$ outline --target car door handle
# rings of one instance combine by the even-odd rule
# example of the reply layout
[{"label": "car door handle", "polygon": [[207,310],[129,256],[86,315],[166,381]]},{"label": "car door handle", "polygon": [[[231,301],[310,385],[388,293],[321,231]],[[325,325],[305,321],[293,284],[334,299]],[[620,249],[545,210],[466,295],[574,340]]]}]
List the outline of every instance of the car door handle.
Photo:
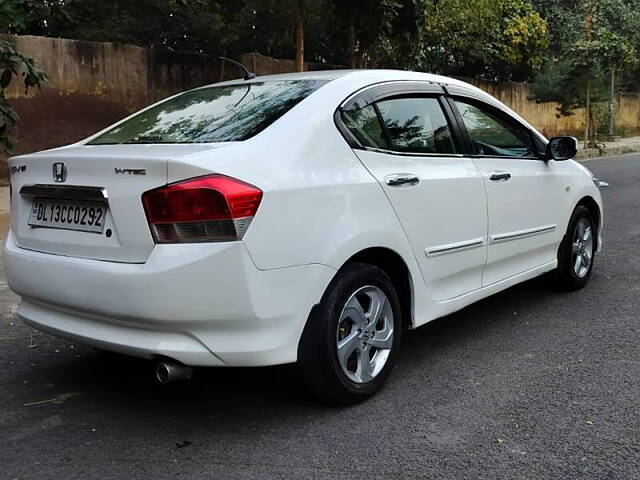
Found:
[{"label": "car door handle", "polygon": [[386,178],[385,181],[388,186],[416,185],[420,182],[419,176],[411,175],[393,175]]},{"label": "car door handle", "polygon": [[490,174],[490,180],[495,181],[506,181],[510,179],[511,179],[511,174],[507,172],[495,172]]}]

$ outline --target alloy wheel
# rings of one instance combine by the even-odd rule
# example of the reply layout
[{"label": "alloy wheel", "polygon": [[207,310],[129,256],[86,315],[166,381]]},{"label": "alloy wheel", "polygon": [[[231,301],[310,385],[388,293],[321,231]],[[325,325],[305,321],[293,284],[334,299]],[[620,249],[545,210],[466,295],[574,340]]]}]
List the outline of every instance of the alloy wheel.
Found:
[{"label": "alloy wheel", "polygon": [[588,273],[590,269],[593,257],[594,247],[594,243],[593,230],[590,222],[585,218],[581,218],[577,223],[574,231],[572,247],[572,257],[573,271],[578,278],[584,278]]},{"label": "alloy wheel", "polygon": [[387,361],[394,341],[394,316],[391,304],[386,294],[379,288],[375,286],[366,286],[359,289],[349,297],[340,315],[336,338],[338,359],[341,369],[348,378],[355,383],[365,383],[371,381],[380,373]]}]

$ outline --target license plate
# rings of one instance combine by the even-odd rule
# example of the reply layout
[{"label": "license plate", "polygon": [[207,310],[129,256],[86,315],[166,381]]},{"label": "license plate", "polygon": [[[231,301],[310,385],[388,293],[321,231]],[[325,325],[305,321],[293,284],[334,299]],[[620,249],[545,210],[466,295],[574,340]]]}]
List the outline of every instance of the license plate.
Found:
[{"label": "license plate", "polygon": [[28,223],[30,226],[74,230],[78,231],[102,233],[106,215],[107,207],[106,203],[81,201],[50,199],[36,199],[34,200]]}]

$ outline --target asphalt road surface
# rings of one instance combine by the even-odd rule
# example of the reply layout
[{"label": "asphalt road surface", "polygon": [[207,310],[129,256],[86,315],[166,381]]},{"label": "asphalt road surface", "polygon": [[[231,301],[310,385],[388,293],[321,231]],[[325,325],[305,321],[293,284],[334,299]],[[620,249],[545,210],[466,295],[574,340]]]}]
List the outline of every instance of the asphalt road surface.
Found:
[{"label": "asphalt road surface", "polygon": [[193,380],[161,386],[151,380],[152,363],[100,352],[32,331],[15,318],[17,298],[2,282],[0,294],[0,479],[111,479],[210,478],[215,479],[264,478],[640,478],[640,155],[589,161],[586,165],[612,185],[605,192],[605,250],[598,256],[591,283],[582,291],[566,294],[549,292],[542,281],[534,281],[511,289],[405,335],[398,366],[385,389],[365,404],[348,408],[328,408],[315,403],[297,390],[291,367],[197,371]]}]

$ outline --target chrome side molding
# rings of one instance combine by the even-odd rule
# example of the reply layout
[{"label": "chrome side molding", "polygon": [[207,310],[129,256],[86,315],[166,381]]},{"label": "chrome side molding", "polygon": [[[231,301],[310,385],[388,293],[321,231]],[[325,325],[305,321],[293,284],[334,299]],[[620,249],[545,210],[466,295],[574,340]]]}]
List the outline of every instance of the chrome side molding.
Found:
[{"label": "chrome side molding", "polygon": [[438,246],[426,249],[425,253],[428,258],[464,251],[481,247],[485,244],[484,238],[478,238],[472,240],[445,245]]},{"label": "chrome side molding", "polygon": [[558,227],[554,224],[535,228],[501,234],[493,235],[490,238],[490,243],[493,244],[511,241],[544,234],[553,232]]}]

